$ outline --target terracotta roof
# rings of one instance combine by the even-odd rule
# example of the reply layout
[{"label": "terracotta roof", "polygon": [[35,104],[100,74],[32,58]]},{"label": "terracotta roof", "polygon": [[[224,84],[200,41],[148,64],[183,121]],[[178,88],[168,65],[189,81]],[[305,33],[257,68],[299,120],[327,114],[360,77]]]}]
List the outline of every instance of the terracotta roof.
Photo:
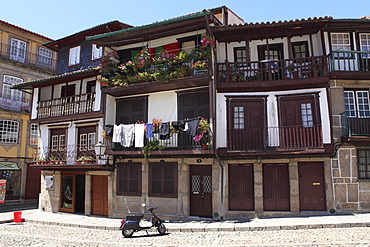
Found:
[{"label": "terracotta roof", "polygon": [[16,29],[18,29],[33,35],[35,35],[42,38],[52,41],[54,39],[49,38],[34,32],[28,30],[15,25],[9,23],[4,21],[0,20],[0,24],[6,25]]},{"label": "terracotta roof", "polygon": [[29,81],[15,85],[11,88],[17,89],[26,88],[32,88],[33,85],[39,84],[47,82],[53,81],[70,77],[74,77],[74,76],[86,74],[92,72],[98,72],[98,69],[96,68],[89,68],[87,69],[79,70],[71,72],[53,76],[40,79],[31,81]]}]

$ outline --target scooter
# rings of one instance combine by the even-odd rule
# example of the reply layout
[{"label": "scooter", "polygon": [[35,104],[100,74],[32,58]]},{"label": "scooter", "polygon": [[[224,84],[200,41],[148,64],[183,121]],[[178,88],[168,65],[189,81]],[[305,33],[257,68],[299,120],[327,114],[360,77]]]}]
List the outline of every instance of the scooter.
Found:
[{"label": "scooter", "polygon": [[[153,228],[153,227],[157,228],[158,232],[162,235],[166,233],[166,228],[161,219],[157,216],[155,214],[153,210],[157,208],[157,207],[150,206],[147,210],[146,209],[142,215],[127,215],[126,218],[121,221],[120,231],[121,229],[122,231],[122,235],[127,238],[128,238],[132,237],[133,233],[138,231],[145,230],[148,234],[147,230]],[[151,226],[140,226],[140,223],[142,219],[143,219],[146,212],[150,212],[151,214]],[[145,207],[145,203],[141,206]]]}]

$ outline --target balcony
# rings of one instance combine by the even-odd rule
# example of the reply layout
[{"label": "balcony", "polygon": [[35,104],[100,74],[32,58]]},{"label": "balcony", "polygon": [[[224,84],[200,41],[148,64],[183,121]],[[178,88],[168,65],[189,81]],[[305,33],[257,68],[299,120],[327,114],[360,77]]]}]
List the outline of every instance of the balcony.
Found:
[{"label": "balcony", "polygon": [[41,119],[53,117],[68,116],[78,114],[89,113],[94,111],[95,93],[90,93],[86,94],[73,96],[54,99],[41,101],[38,104],[37,119]]},{"label": "balcony", "polygon": [[0,94],[0,108],[7,110],[20,112],[21,111],[30,112],[30,104],[29,100],[25,100],[19,101],[13,99],[11,95],[4,94]]},{"label": "balcony", "polygon": [[0,44],[0,57],[8,59],[25,64],[37,67],[38,68],[47,70],[55,73],[56,71],[56,62],[57,61],[52,58],[47,57],[39,55],[39,54],[28,52],[23,49],[19,49],[14,47],[12,47],[6,44]]},{"label": "balcony", "polygon": [[315,149],[323,149],[322,127],[321,124],[310,126],[293,126],[258,128],[253,128],[246,130],[242,130],[228,129],[228,151],[280,151],[291,151]]},{"label": "balcony", "polygon": [[[324,56],[316,56],[318,57],[298,58],[292,59],[270,60],[246,62],[235,62],[217,63],[218,88],[220,89],[230,87],[236,88],[239,87],[283,87],[297,85],[301,87],[305,85],[307,87],[309,83],[317,83],[326,80],[323,78],[328,77],[326,57]],[[311,79],[302,84],[301,79]],[[269,84],[264,84],[267,80]]]},{"label": "balcony", "polygon": [[330,72],[335,71],[352,71],[356,72],[365,71],[370,71],[370,51],[335,51],[330,53],[328,57],[329,61],[329,68]]},{"label": "balcony", "polygon": [[341,114],[342,124],[342,137],[352,137],[356,136],[359,137],[366,137],[370,138],[370,111],[348,111],[350,112],[345,112]]}]

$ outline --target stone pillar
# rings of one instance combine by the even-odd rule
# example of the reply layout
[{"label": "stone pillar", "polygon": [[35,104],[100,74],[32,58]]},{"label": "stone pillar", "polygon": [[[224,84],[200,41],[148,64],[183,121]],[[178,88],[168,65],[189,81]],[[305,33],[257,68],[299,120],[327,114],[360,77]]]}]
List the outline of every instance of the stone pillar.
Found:
[{"label": "stone pillar", "polygon": [[263,206],[263,178],[262,167],[262,163],[254,163],[254,174],[255,194],[255,212],[258,213],[262,213],[264,209]]},{"label": "stone pillar", "polygon": [[90,174],[86,174],[85,177],[85,215],[91,215],[91,192],[92,194],[91,185],[92,187],[91,180],[91,176]]},{"label": "stone pillar", "polygon": [[300,210],[299,192],[299,188],[298,169],[298,163],[296,162],[292,162],[290,163],[289,164],[289,172],[290,192],[290,208],[291,212],[299,212]]}]

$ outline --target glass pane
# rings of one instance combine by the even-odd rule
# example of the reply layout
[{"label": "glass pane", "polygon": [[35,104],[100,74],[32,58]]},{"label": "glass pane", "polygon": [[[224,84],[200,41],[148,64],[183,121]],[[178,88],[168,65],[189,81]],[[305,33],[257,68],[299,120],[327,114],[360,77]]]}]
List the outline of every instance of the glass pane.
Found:
[{"label": "glass pane", "polygon": [[73,208],[73,177],[71,176],[63,176],[62,179],[62,208],[66,208],[71,209]]}]

